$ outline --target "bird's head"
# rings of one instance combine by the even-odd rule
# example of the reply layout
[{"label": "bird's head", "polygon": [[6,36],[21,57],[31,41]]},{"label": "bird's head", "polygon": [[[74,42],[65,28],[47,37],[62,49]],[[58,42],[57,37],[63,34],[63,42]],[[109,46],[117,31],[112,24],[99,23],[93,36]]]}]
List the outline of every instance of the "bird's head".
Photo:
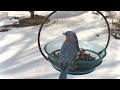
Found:
[{"label": "bird's head", "polygon": [[78,41],[76,40],[78,40],[76,34],[75,33],[71,31],[66,31],[68,32],[62,33],[66,36],[66,40]]}]

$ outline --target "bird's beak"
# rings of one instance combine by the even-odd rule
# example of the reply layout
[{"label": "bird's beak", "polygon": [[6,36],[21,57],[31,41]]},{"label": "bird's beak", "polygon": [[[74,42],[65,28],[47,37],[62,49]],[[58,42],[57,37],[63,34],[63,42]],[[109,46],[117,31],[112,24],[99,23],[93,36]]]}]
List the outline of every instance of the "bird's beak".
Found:
[{"label": "bird's beak", "polygon": [[65,33],[62,34],[67,35]]}]

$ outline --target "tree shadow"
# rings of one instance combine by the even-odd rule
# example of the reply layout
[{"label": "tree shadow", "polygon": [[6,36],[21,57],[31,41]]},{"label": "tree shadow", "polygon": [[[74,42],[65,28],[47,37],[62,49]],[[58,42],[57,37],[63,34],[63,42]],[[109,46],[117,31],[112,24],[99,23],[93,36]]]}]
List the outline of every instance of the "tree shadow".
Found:
[{"label": "tree shadow", "polygon": [[[52,74],[43,75],[45,76],[37,75],[30,77],[24,77],[24,79],[54,79],[58,79],[59,75],[58,73],[50,73]],[[56,77],[57,78],[55,78],[55,77]]]},{"label": "tree shadow", "polygon": [[[35,63],[37,64],[39,61],[40,58],[39,58],[40,56],[39,55],[40,53],[39,53],[39,50],[38,47],[35,45],[35,46],[33,46],[31,49],[31,46],[34,45],[37,42],[37,38],[36,37],[37,37],[37,34],[33,32],[32,32],[32,35],[31,32],[28,32],[28,33],[21,33],[23,36],[21,39],[17,40],[15,42],[13,42],[6,45],[4,47],[2,47],[1,55],[2,54],[8,51],[9,49],[10,51],[14,51],[14,49],[17,49],[17,47],[19,47],[20,46],[21,47],[20,50],[17,51],[15,54],[6,60],[0,63],[0,71],[2,71],[2,70],[6,70],[5,72],[7,73],[10,73],[10,72],[12,73],[16,71],[17,72],[17,71],[22,71],[22,67],[23,67],[23,71],[25,71],[25,67],[24,66],[26,66],[26,71],[28,68],[30,69],[29,65],[32,65],[33,62],[33,66],[35,65]],[[22,62],[28,61],[29,59],[32,59],[33,58],[33,60],[35,60],[35,61],[31,61],[28,63],[28,67],[27,67],[27,65],[26,65],[23,63],[24,65],[23,66],[19,66],[19,64],[22,65],[21,60],[22,60]],[[8,69],[15,66],[15,65],[18,65],[18,67],[12,69],[12,70],[6,70],[6,69]],[[31,36],[34,36],[34,38],[29,38],[27,34],[29,34],[30,33]],[[29,41],[26,42],[24,42],[24,40],[29,39]],[[39,59],[34,59],[34,55],[35,57],[39,58]],[[22,48],[20,45],[23,44]],[[17,34],[17,33],[14,33],[14,34]],[[28,59],[28,60],[25,60],[25,59]],[[23,60],[25,60],[25,61],[23,61]],[[16,45],[16,44],[18,44]],[[11,47],[13,47],[11,48]],[[41,62],[41,60],[40,61]],[[6,35],[7,36],[7,35]],[[18,45],[18,46],[17,45]],[[14,47],[15,46],[15,47]],[[17,47],[16,47],[17,46]],[[30,48],[30,49],[29,49]],[[38,53],[39,53],[39,54]],[[7,56],[7,55],[6,55]],[[24,59],[23,58],[24,58]],[[22,59],[23,59],[23,60]],[[21,69],[20,69],[21,68]],[[20,69],[20,70],[19,70]],[[3,73],[3,72],[2,73]]]},{"label": "tree shadow", "polygon": [[69,18],[81,15],[87,12],[88,11],[57,11],[54,15],[49,18],[52,19],[56,19],[65,18]]}]

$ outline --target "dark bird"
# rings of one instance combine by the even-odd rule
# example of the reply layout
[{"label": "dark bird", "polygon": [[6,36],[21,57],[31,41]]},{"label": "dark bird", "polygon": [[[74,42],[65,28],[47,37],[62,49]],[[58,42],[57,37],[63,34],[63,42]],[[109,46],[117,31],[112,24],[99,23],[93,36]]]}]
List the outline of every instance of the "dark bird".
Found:
[{"label": "dark bird", "polygon": [[67,78],[67,74],[69,66],[73,61],[74,63],[74,61],[76,58],[77,53],[78,55],[79,49],[78,39],[75,33],[71,31],[67,31],[66,33],[62,33],[66,36],[66,40],[64,42],[60,51],[60,60],[62,64],[61,65],[61,72],[59,78],[60,79],[66,79]]}]

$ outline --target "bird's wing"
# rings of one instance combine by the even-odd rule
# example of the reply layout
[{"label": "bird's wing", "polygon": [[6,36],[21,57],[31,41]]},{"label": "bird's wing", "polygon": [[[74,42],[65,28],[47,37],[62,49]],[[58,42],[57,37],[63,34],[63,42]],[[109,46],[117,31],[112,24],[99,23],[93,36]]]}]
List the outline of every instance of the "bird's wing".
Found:
[{"label": "bird's wing", "polygon": [[64,55],[63,60],[63,64],[59,78],[60,79],[66,79],[67,77],[68,68],[67,65],[67,61],[70,54],[70,49],[71,49],[70,45],[65,45],[64,47],[64,44],[61,50],[61,55]]},{"label": "bird's wing", "polygon": [[[61,53],[60,58],[63,58],[63,66],[60,74],[59,79],[66,79],[67,77],[68,67],[67,63],[68,65],[67,60],[70,59],[71,61],[75,59],[76,56],[79,49],[77,44],[75,43],[66,43],[68,44],[64,43],[62,49],[61,48]],[[64,55],[64,57],[61,56]]]},{"label": "bird's wing", "polygon": [[78,54],[79,49],[78,45],[75,43],[70,44],[72,43],[65,44],[67,43],[64,43],[61,49],[60,54],[60,60],[63,60],[64,64],[65,65],[68,59],[71,61],[72,61],[76,58],[77,52]]},{"label": "bird's wing", "polygon": [[60,79],[66,79],[67,77],[68,68],[66,68],[64,67],[61,71],[59,78]]},{"label": "bird's wing", "polygon": [[60,51],[60,59],[61,61],[63,57],[67,47],[65,43],[62,45],[62,47]]},{"label": "bird's wing", "polygon": [[79,50],[79,48],[76,44],[74,45],[73,45],[70,51],[69,57],[70,55],[70,61],[76,60],[75,59],[77,54]]}]

